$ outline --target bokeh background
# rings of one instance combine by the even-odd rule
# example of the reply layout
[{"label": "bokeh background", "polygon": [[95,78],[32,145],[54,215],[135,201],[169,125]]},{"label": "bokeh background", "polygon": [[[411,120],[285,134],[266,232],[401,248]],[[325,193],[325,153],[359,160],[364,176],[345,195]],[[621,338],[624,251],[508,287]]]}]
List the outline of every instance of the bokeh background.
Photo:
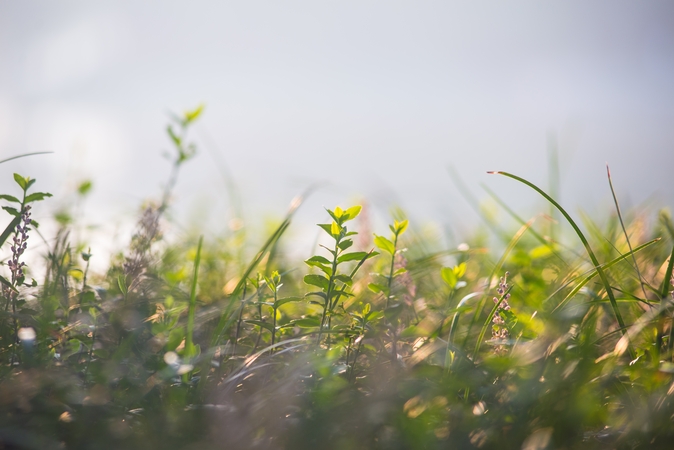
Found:
[{"label": "bokeh background", "polygon": [[199,220],[215,228],[224,227],[234,215],[226,182],[235,184],[246,220],[282,214],[292,197],[314,182],[324,183],[305,205],[306,227],[324,215],[320,207],[366,198],[375,214],[386,215],[391,206],[400,205],[417,223],[433,221],[460,233],[478,220],[447,174],[450,164],[479,199],[485,197],[479,183],[486,183],[516,209],[532,214],[547,209],[532,192],[507,179],[487,176],[486,170],[508,170],[548,187],[550,151],[558,151],[562,204],[592,210],[611,207],[604,163],[610,163],[617,192],[625,207],[649,202],[664,206],[674,202],[674,2],[592,1],[539,2],[257,1],[109,1],[91,2],[4,0],[0,2],[0,156],[5,157],[26,152],[55,152],[0,165],[0,188],[9,191],[12,171],[38,178],[38,188],[55,193],[52,210],[84,179],[92,179],[95,187],[82,212],[96,225],[132,221],[143,199],[158,196],[170,166],[161,153],[171,149],[165,131],[169,111],[179,112],[205,102],[206,109],[192,135],[199,146],[199,156],[184,167],[177,186],[173,218],[185,224]]}]

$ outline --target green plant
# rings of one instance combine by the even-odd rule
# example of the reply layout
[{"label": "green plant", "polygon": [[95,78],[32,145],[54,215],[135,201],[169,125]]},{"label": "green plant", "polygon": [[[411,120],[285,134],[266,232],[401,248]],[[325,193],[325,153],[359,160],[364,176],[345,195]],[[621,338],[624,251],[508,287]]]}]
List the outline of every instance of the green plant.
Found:
[{"label": "green plant", "polygon": [[[320,344],[324,331],[331,332],[332,319],[340,300],[353,295],[347,290],[353,283],[354,277],[365,261],[379,253],[371,252],[346,252],[353,244],[353,240],[349,238],[358,233],[348,230],[345,223],[356,218],[361,210],[361,206],[354,206],[344,210],[337,206],[334,210],[327,210],[333,221],[329,224],[319,224],[320,228],[326,232],[334,242],[334,246],[330,248],[320,245],[331,254],[331,260],[317,254],[304,262],[309,266],[318,268],[324,274],[309,274],[304,277],[304,282],[308,285],[317,287],[321,290],[308,293],[307,296],[313,296],[321,299],[317,303],[322,309],[322,313],[318,323],[317,343]],[[348,275],[339,271],[343,264],[356,261],[357,263]],[[328,337],[328,348],[330,340]]]}]

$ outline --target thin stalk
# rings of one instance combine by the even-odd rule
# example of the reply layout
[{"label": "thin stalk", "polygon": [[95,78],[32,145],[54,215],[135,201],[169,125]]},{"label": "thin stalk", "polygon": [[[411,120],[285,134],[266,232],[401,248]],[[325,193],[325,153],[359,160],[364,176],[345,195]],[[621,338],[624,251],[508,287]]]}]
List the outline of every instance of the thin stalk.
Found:
[{"label": "thin stalk", "polygon": [[237,346],[240,334],[242,320],[245,303],[246,291],[247,283],[245,283],[243,289],[242,297],[242,301],[240,306],[239,317],[237,323],[236,331],[235,336],[232,353],[233,357],[236,355]]},{"label": "thin stalk", "polygon": [[355,369],[359,354],[360,354],[361,349],[363,340],[361,335],[361,338],[358,343],[358,345],[355,352],[353,362],[351,368],[350,379],[351,383],[355,381],[354,376],[355,378]]},{"label": "thin stalk", "polygon": [[[548,138],[548,167],[549,187],[552,198],[559,198],[560,177],[558,144],[556,136],[554,133],[549,133]],[[555,209],[551,203],[549,214],[552,219],[549,229],[549,235],[551,240],[555,241]]]},{"label": "thin stalk", "polygon": [[637,273],[642,291],[646,300],[647,296],[644,285],[644,281],[637,263],[628,234],[625,227],[621,212],[617,197],[612,183],[612,179],[610,171],[608,164],[606,166],[608,179],[610,188],[614,202],[621,227],[630,251],[635,269]]},{"label": "thin stalk", "polygon": [[[317,340],[317,347],[320,343],[326,318],[329,312],[331,313],[333,309],[333,304],[331,298],[333,292],[338,262],[339,245],[341,238],[336,239],[331,268],[331,274],[328,281],[328,288],[326,291],[326,296],[324,309],[320,324]],[[328,334],[328,349],[330,344],[329,342],[330,338]],[[328,331],[330,331],[330,322],[328,325]]]},{"label": "thin stalk", "polygon": [[188,318],[186,330],[185,347],[186,351],[188,354],[194,350],[193,336],[194,332],[194,321],[196,306],[196,298],[198,274],[200,264],[202,244],[203,242],[203,236],[200,236],[195,259],[190,294],[190,300],[188,314]]},{"label": "thin stalk", "polygon": [[[385,311],[388,309],[389,301],[392,295],[391,290],[393,279],[394,268],[395,262],[395,258],[397,251],[398,234],[394,232],[394,239],[393,246],[394,250],[391,257],[391,261],[389,275],[387,281],[387,296],[385,306]],[[398,358],[397,345],[397,335],[396,324],[389,321],[391,327],[392,339],[392,359],[395,364]]]},{"label": "thin stalk", "polygon": [[[275,343],[276,329],[276,322],[277,308],[278,307],[274,306],[272,309],[272,315],[273,313],[272,322],[272,334],[271,345],[273,349]],[[278,299],[278,294],[276,288],[274,291],[274,305],[275,305]]]}]

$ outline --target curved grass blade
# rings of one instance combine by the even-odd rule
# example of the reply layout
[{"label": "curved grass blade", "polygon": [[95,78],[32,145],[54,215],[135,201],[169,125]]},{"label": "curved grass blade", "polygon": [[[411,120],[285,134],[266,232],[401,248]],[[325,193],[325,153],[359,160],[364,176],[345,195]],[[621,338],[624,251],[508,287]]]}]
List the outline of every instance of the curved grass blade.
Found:
[{"label": "curved grass blade", "polygon": [[[527,222],[516,213],[493,191],[486,185],[481,183],[481,187],[513,218],[521,225],[523,225]],[[558,258],[566,267],[570,266],[568,264],[555,250],[551,240],[546,239],[532,228],[529,231],[541,244],[549,248],[552,254]],[[554,220],[551,216],[548,220]]]},{"label": "curved grass blade", "polygon": [[[553,313],[562,307],[586,285],[590,281],[597,275],[596,267],[585,273],[589,273],[577,286],[573,288],[571,292],[551,311]],[[628,253],[623,254],[607,263],[602,264],[602,268],[606,269],[611,267],[621,261],[641,250],[661,240],[661,238],[656,238],[641,245],[635,248]],[[583,276],[583,275],[574,278],[555,291],[549,298],[551,298],[574,281]]]},{"label": "curved grass blade", "polygon": [[449,331],[447,343],[445,363],[445,367],[446,371],[450,371],[450,366],[449,362],[451,359],[450,357],[451,347],[454,341],[454,337],[457,328],[461,313],[461,308],[466,305],[468,301],[480,295],[478,292],[474,292],[463,297],[459,302],[456,309],[457,309],[452,320]]},{"label": "curved grass blade", "polygon": [[[607,276],[596,257],[583,233],[571,217],[562,206],[557,203],[554,199],[534,184],[522,178],[507,172],[499,171],[491,171],[487,173],[502,175],[511,178],[524,184],[533,189],[545,198],[549,202],[556,207],[569,223],[574,230],[584,246],[601,279],[602,283],[611,302],[611,305],[620,328],[623,329],[623,336],[626,336],[625,323],[619,309]],[[635,356],[631,347],[628,343],[628,348],[631,356]]]},{"label": "curved grass blade", "polygon": [[292,217],[297,209],[302,203],[308,192],[304,193],[306,194],[297,197],[291,202],[291,206],[283,221],[267,240],[244,272],[230,296],[232,300],[228,304],[221,316],[220,320],[213,333],[211,340],[211,346],[216,346],[224,333],[234,320],[235,316],[230,314],[234,305],[234,299],[238,298],[240,292],[245,284],[247,279],[286,230],[290,224]]},{"label": "curved grass blade", "polygon": [[[198,243],[197,250],[194,263],[193,276],[190,293],[190,299],[188,313],[188,319],[186,328],[185,347],[185,353],[190,359],[197,355],[196,349],[193,342],[194,326],[196,303],[196,292],[197,288],[198,274],[200,263],[203,240],[203,236],[200,236]],[[183,376],[183,381],[188,382],[190,374],[186,372]]]},{"label": "curved grass blade", "polygon": [[0,164],[13,160],[21,158],[35,155],[50,154],[55,153],[50,151],[45,151],[47,152],[35,152],[17,155],[3,160],[0,160]]}]

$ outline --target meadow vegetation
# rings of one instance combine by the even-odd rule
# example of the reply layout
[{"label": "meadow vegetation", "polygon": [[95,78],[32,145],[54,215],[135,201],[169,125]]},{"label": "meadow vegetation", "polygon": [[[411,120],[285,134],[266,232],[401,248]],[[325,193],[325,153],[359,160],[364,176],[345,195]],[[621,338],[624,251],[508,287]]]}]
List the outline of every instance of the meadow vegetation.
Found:
[{"label": "meadow vegetation", "polygon": [[[420,449],[671,448],[674,437],[674,338],[672,292],[674,226],[668,211],[621,214],[618,203],[598,221],[584,215],[580,224],[548,194],[532,183],[509,173],[496,172],[539,193],[552,209],[525,222],[500,199],[517,228],[491,222],[498,243],[490,246],[482,231],[447,249],[396,211],[387,229],[370,230],[360,205],[327,209],[328,220],[316,229],[323,235],[313,257],[300,262],[286,256],[283,238],[302,199],[296,199],[286,217],[253,254],[247,255],[246,236],[240,228],[218,237],[185,236],[170,242],[163,232],[172,225],[166,214],[180,168],[196,154],[187,132],[201,113],[200,108],[173,119],[167,133],[176,150],[172,170],[159,201],[144,205],[130,244],[111,259],[107,273],[89,273],[89,263],[97,255],[91,243],[72,239],[74,222],[65,210],[58,214],[56,235],[43,237],[30,212],[34,203],[51,201],[33,179],[15,174],[16,189],[0,196],[6,213],[0,238],[3,256],[0,320],[0,449],[222,449],[227,448]],[[45,241],[40,272],[24,265],[32,242]],[[79,187],[82,196],[92,187],[87,182]]]}]

